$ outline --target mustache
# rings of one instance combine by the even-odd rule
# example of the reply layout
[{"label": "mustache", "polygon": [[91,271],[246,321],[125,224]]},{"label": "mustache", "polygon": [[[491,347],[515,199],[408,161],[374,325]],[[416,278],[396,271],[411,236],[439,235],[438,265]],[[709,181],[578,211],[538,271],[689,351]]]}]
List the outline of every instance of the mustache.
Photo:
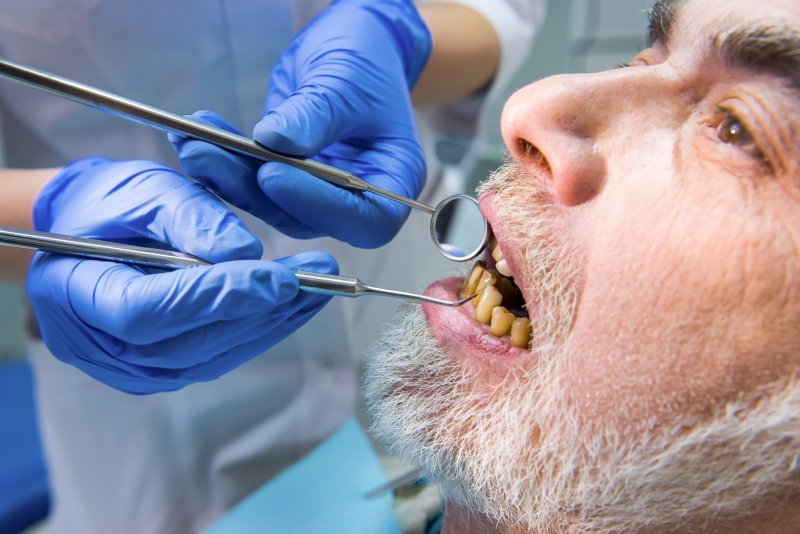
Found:
[{"label": "mustache", "polygon": [[[758,391],[725,406],[709,420],[688,429],[682,421],[632,437],[614,424],[596,426],[596,432],[587,432],[576,409],[568,404],[562,365],[569,359],[568,328],[576,316],[584,260],[568,238],[562,214],[539,178],[513,165],[504,165],[480,189],[492,194],[493,208],[510,236],[511,245],[521,251],[525,259],[525,281],[536,312],[534,351],[539,351],[535,368],[511,368],[504,377],[487,377],[459,363],[433,335],[421,308],[409,303],[367,361],[366,397],[374,433],[392,452],[426,469],[438,482],[448,502],[482,513],[492,521],[543,532],[562,531],[578,532],[664,530],[677,525],[684,531],[705,531],[709,518],[736,516],[773,489],[797,488],[800,439],[800,384],[793,382]],[[541,340],[548,335],[554,341],[549,345]]]},{"label": "mustache", "polygon": [[577,316],[584,261],[574,244],[569,241],[563,216],[542,177],[533,173],[507,157],[504,163],[477,187],[479,196],[489,195],[497,223],[503,226],[506,239],[512,248],[522,252],[522,280],[514,280],[537,310],[529,310],[532,322],[534,349],[545,354],[563,348]]}]

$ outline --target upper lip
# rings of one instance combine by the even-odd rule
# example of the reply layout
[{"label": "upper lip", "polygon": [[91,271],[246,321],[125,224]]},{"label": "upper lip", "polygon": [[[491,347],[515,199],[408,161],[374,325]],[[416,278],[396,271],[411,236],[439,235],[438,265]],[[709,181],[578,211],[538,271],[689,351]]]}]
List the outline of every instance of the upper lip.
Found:
[{"label": "upper lip", "polygon": [[[490,194],[482,194],[479,199],[480,208],[484,217],[489,224],[511,272],[514,282],[521,291],[526,304],[526,308],[530,319],[531,304],[532,304],[529,293],[527,289],[524,276],[525,272],[522,266],[524,263],[521,252],[514,248],[509,246],[508,231],[504,226],[501,218],[497,216],[493,206],[493,196]],[[491,249],[487,252],[491,253]]]}]

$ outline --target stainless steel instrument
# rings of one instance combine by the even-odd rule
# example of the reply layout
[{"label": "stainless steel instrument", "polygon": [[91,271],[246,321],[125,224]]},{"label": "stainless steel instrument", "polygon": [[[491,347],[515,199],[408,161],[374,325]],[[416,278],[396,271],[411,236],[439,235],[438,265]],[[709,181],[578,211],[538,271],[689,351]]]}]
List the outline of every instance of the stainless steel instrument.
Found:
[{"label": "stainless steel instrument", "polygon": [[[375,186],[346,171],[311,159],[293,156],[273,151],[248,138],[87,85],[21,64],[0,58],[0,75],[61,97],[149,126],[169,132],[208,142],[228,150],[263,161],[286,163],[336,185],[358,191],[370,192],[401,203],[431,215],[430,234],[439,251],[447,258],[456,261],[468,261],[479,256],[490,240],[490,229],[480,212],[476,199],[465,195],[455,195],[444,200],[434,207]],[[452,219],[467,219],[471,231],[456,233],[449,230]],[[458,235],[458,242],[452,242],[453,235]]]},{"label": "stainless steel instrument", "polygon": [[[44,251],[91,259],[95,259],[167,269],[185,268],[212,265],[208,262],[189,254],[173,251],[63,235],[59,234],[0,226],[0,245]],[[353,298],[368,295],[377,295],[453,307],[457,307],[471,300],[475,295],[452,302],[412,293],[370,286],[356,278],[296,270],[295,272],[302,290],[310,292]]]}]

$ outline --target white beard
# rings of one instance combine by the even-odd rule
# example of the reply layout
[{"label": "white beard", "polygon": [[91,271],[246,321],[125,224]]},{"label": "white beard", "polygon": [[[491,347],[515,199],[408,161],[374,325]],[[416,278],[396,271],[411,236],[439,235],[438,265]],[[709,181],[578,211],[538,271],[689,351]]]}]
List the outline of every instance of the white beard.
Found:
[{"label": "white beard", "polygon": [[794,383],[779,388],[759,402],[753,397],[727,406],[713,419],[686,430],[677,424],[630,440],[609,427],[592,437],[580,432],[578,419],[560,399],[555,365],[538,374],[510,372],[500,387],[482,395],[476,392],[474,381],[432,336],[424,315],[418,307],[405,310],[399,325],[385,334],[370,360],[365,389],[374,434],[395,454],[423,468],[440,484],[446,501],[473,511],[501,524],[538,532],[671,531],[689,532],[710,521],[740,516],[752,510],[753,503],[797,486],[797,462],[800,451],[800,388]]},{"label": "white beard", "polygon": [[[721,408],[713,418],[686,429],[686,421],[658,425],[658,430],[623,436],[621,430],[595,420],[592,432],[586,431],[579,413],[563,399],[560,369],[569,358],[566,340],[575,309],[574,281],[579,261],[551,238],[555,229],[543,206],[543,216],[518,223],[517,234],[528,236],[524,257],[538,287],[530,288],[545,313],[533,320],[536,367],[532,370],[510,369],[504,380],[483,381],[479,374],[460,365],[432,335],[427,320],[419,307],[408,305],[395,327],[385,333],[368,361],[365,394],[376,437],[394,453],[424,468],[441,486],[446,500],[505,525],[539,532],[670,531],[690,532],[714,521],[753,512],[752,504],[773,494],[786,494],[786,487],[797,488],[797,459],[800,454],[800,387],[794,384],[774,384]],[[516,169],[504,169],[484,187],[503,195],[509,211],[522,208],[514,203],[531,201],[530,191],[517,191],[502,184],[515,183],[506,176]]]}]

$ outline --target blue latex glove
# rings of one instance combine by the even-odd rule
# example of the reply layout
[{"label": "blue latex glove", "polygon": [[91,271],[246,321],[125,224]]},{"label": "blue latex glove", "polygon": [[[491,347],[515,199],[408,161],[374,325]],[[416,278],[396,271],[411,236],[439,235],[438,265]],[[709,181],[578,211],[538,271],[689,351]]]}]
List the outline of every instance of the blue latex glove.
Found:
[{"label": "blue latex glove", "polygon": [[69,165],[43,188],[33,208],[36,229],[77,236],[152,245],[158,242],[193,254],[218,265],[163,272],[116,263],[36,253],[27,278],[27,290],[46,345],[57,357],[116,389],[139,394],[173,390],[195,382],[211,380],[251,359],[299,328],[327,302],[327,297],[300,291],[291,268],[333,273],[339,271],[334,259],[324,253],[308,253],[271,262],[260,260],[262,245],[221,202],[201,186],[160,164],[147,161],[114,162],[103,158],[88,158]]},{"label": "blue latex glove", "polygon": [[[347,170],[372,184],[415,199],[425,184],[425,164],[415,129],[410,93],[430,55],[432,39],[410,0],[335,0],[301,32],[287,48],[272,72],[265,105],[265,117],[255,126],[253,139],[276,151],[316,159]],[[258,162],[231,155],[206,143],[171,136],[185,171],[232,203],[256,215],[289,236],[305,238],[327,235],[359,247],[370,248],[381,246],[393,238],[408,215],[409,208],[394,201],[338,187],[284,164]],[[225,120],[209,112],[198,112],[194,117],[235,132]]]}]

